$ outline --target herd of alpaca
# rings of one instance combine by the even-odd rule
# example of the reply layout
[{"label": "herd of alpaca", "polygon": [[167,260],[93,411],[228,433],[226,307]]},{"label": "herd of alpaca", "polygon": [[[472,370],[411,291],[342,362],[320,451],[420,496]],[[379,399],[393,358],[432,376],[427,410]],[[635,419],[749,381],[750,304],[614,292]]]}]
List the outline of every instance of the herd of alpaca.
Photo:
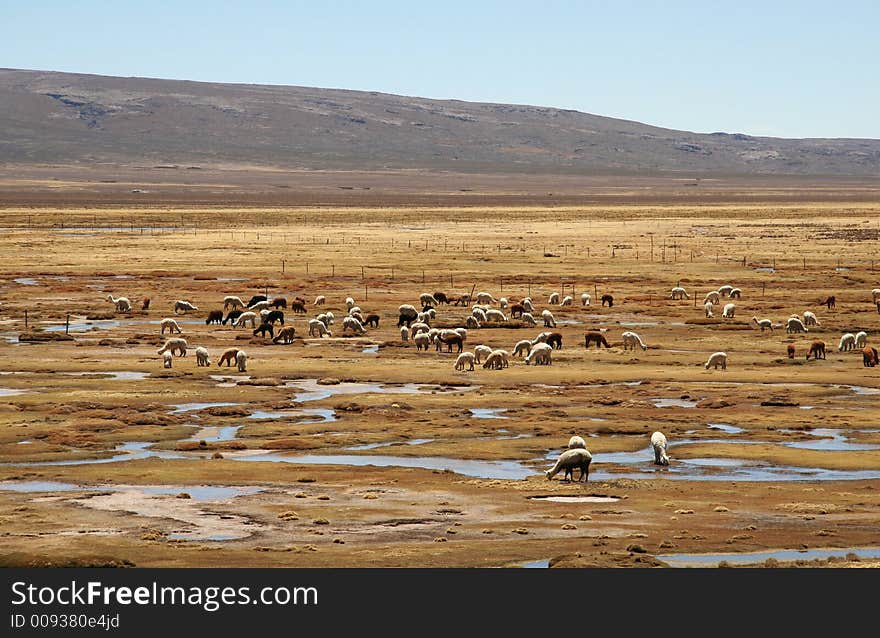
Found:
[{"label": "herd of alpaca", "polygon": [[[471,331],[518,322],[523,327],[538,325],[534,314],[539,312],[532,298],[496,297],[489,292],[481,291],[474,294],[449,295],[442,292],[423,292],[418,297],[419,306],[404,304],[398,307],[398,324],[401,342],[413,344],[417,352],[427,352],[433,345],[435,350],[459,353],[453,367],[457,372],[473,371],[478,363],[486,369],[502,370],[510,366],[508,352],[478,344],[471,353],[463,351]],[[264,295],[253,295],[246,304],[240,296],[228,295],[223,298],[222,309],[209,310],[205,323],[236,328],[249,327],[254,337],[270,339],[272,344],[293,344],[298,337],[295,327],[286,324],[282,307],[296,314],[305,314],[307,302],[298,296],[289,302],[284,296],[271,299]],[[552,365],[552,350],[562,348],[562,334],[554,332],[541,332],[533,339],[521,339],[512,347],[513,357],[521,359],[527,365]],[[380,315],[375,313],[365,315],[352,296],[345,299],[346,314],[340,320],[342,336],[362,336],[379,327]],[[778,325],[768,318],[752,317],[751,323],[762,332],[774,333],[776,327],[784,327],[787,334],[804,334],[823,326],[815,312],[808,310],[799,315],[792,315]],[[838,352],[862,351],[865,366],[877,366],[874,348],[867,345],[867,332],[843,333],[838,346]],[[431,327],[442,306],[465,306],[473,303],[461,327],[453,330]],[[724,299],[742,299],[742,290],[728,283],[706,294],[702,303],[706,319],[715,317],[715,307]],[[307,321],[307,338],[333,338],[332,326],[336,318],[332,311],[324,311]],[[174,356],[186,356],[186,339],[174,337],[167,340],[159,351],[165,367],[171,367]],[[623,350],[648,350],[648,346],[637,333],[630,330],[622,332],[620,345]],[[612,348],[602,329],[584,332],[584,347]],[[183,330],[177,320],[167,317],[159,321],[160,334],[183,335]],[[552,293],[547,299],[547,305],[570,309],[574,304],[575,296]],[[826,343],[815,339],[809,346],[805,359],[821,360],[826,358]],[[714,352],[704,364],[705,369],[727,369],[727,352]],[[171,304],[175,315],[199,311],[197,306],[188,300],[178,299]],[[110,295],[106,298],[113,303],[117,312],[132,313],[132,305],[129,298]],[[544,328],[557,328],[558,322],[550,308],[540,309],[540,317]],[[672,288],[668,298],[672,300],[687,300],[693,297],[684,287],[678,285]],[[722,306],[721,319],[730,320],[736,317],[736,304],[729,302]],[[219,361],[245,368],[246,355],[239,360],[232,354]],[[207,365],[208,352],[201,347],[196,349],[199,366]],[[880,313],[880,288],[871,290],[871,298]],[[312,305],[318,307],[327,306],[327,296],[318,294]],[[601,294],[602,306],[613,307],[613,295]],[[836,298],[830,295],[821,303],[830,309],[836,307]],[[581,293],[581,307],[591,306],[592,295]],[[796,346],[790,342],[787,346],[788,358],[795,358]],[[149,298],[144,298],[144,309],[149,308]],[[275,324],[283,326],[276,335]]]}]

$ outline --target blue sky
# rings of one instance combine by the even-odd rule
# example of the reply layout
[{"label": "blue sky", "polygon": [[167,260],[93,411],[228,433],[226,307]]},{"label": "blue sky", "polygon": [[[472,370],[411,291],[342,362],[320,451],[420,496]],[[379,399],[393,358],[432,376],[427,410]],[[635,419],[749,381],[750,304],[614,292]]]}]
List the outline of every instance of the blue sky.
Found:
[{"label": "blue sky", "polygon": [[697,132],[721,131],[790,137],[880,137],[880,1],[712,1],[588,0],[395,2],[307,1],[204,2],[199,0],[137,2],[85,0],[32,0],[25,2],[5,2],[0,17],[0,67],[226,82],[281,84],[371,90],[428,97],[555,106]]}]

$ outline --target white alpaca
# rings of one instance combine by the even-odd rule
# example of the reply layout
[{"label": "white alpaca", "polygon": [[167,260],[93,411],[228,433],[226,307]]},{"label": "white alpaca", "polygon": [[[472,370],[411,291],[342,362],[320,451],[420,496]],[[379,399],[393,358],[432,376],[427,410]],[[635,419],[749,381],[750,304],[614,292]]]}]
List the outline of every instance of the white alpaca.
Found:
[{"label": "white alpaca", "polygon": [[419,298],[420,305],[423,307],[426,306],[435,306],[439,304],[433,295],[429,293],[422,293]]},{"label": "white alpaca", "polygon": [[158,354],[162,354],[169,352],[185,357],[187,348],[187,341],[182,338],[172,338],[167,340],[163,346],[158,352]]},{"label": "white alpaca", "polygon": [[568,445],[568,449],[587,449],[586,442],[583,438],[577,435],[573,435],[569,440]]},{"label": "white alpaca", "polygon": [[578,480],[584,482],[588,481],[589,469],[592,457],[588,450],[579,448],[576,448],[567,450],[561,454],[554,466],[544,473],[549,481],[559,472],[564,471],[564,477],[573,479],[573,469],[580,469],[580,476]]},{"label": "white alpaca", "polygon": [[752,317],[752,322],[759,326],[763,333],[767,328],[773,333],[772,321],[769,319],[759,319],[755,316]]},{"label": "white alpaca", "polygon": [[482,304],[491,304],[496,302],[495,298],[489,293],[483,292],[478,292],[476,295],[476,299],[477,303]]},{"label": "white alpaca", "polygon": [[542,311],[542,316],[544,323],[544,327],[556,327],[557,325],[554,317],[550,311],[546,309]]},{"label": "white alpaca", "polygon": [[159,333],[163,336],[167,328],[170,334],[179,333],[177,334],[183,333],[177,322],[172,318],[165,318],[160,321],[161,332]]},{"label": "white alpaca", "polygon": [[202,367],[206,367],[210,366],[209,355],[208,350],[200,345],[196,350],[197,366]]},{"label": "white alpaca", "polygon": [[721,299],[719,293],[714,291],[708,293],[705,297],[704,302],[711,302],[714,304],[719,304]]},{"label": "white alpaca", "polygon": [[478,308],[474,308],[472,311],[472,315],[478,322],[483,323],[487,322],[487,314],[482,309]]},{"label": "white alpaca", "polygon": [[354,317],[348,316],[344,318],[342,323],[343,327],[343,335],[348,331],[352,331],[354,334],[359,336],[365,334],[366,331],[360,321]]},{"label": "white alpaca", "polygon": [[796,316],[791,316],[786,322],[786,333],[801,333],[808,332],[808,328],[806,328],[800,318]]},{"label": "white alpaca", "polygon": [[475,360],[477,364],[481,363],[481,360],[488,357],[492,353],[492,349],[490,347],[483,345],[478,345],[474,348]]},{"label": "white alpaca", "polygon": [[236,320],[233,327],[242,327],[248,322],[250,322],[252,328],[256,328],[257,313],[249,311],[241,314]]},{"label": "white alpaca", "polygon": [[132,310],[131,304],[128,298],[124,297],[114,298],[111,293],[108,296],[108,300],[115,304],[117,312],[131,312]]},{"label": "white alpaca", "polygon": [[728,303],[723,307],[722,316],[724,318],[734,318],[735,314],[735,310],[736,306],[732,303]]},{"label": "white alpaca", "polygon": [[719,287],[717,291],[720,296],[728,296],[731,291],[734,290],[734,287],[730,285],[724,285],[726,286]]},{"label": "white alpaca", "polygon": [[555,305],[559,303],[559,293],[554,292],[550,296],[548,301],[548,305]]},{"label": "white alpaca", "polygon": [[416,322],[424,323],[430,325],[431,315],[426,312],[419,312],[416,318]]},{"label": "white alpaca", "polygon": [[264,301],[259,301],[248,307],[248,311],[259,312],[265,309],[270,309],[270,302],[266,300],[262,300]]},{"label": "white alpaca", "polygon": [[634,350],[637,345],[641,347],[643,351],[646,351],[648,347],[643,342],[639,335],[636,332],[628,331],[622,334],[624,350],[630,349]]},{"label": "white alpaca", "polygon": [[507,317],[499,310],[494,309],[490,309],[485,312],[486,321],[491,322],[507,322]]},{"label": "white alpaca", "polygon": [[173,356],[172,352],[166,350],[163,355],[164,368],[168,368],[168,369],[172,368]]},{"label": "white alpaca", "polygon": [[247,372],[247,356],[244,350],[239,350],[235,357],[237,368],[239,372]]},{"label": "white alpaca", "polygon": [[423,332],[428,333],[431,329],[429,325],[423,322],[415,322],[410,325],[410,331],[412,335],[415,335]]},{"label": "white alpaca", "polygon": [[684,299],[690,299],[690,297],[686,291],[683,287],[673,287],[671,291],[671,299],[675,300]]},{"label": "white alpaca", "polygon": [[589,306],[591,301],[591,297],[592,296],[587,293],[582,293],[581,298],[582,306]]},{"label": "white alpaca", "polygon": [[318,295],[315,300],[314,302],[314,306],[325,305],[326,301],[326,297],[323,295]]},{"label": "white alpaca", "polygon": [[669,457],[667,451],[668,442],[664,434],[659,431],[655,431],[652,435],[650,439],[654,454],[654,463],[658,465],[669,465]]},{"label": "white alpaca", "polygon": [[741,295],[742,293],[741,289],[737,288],[734,288],[729,291],[728,296],[729,298],[734,299],[741,299]]},{"label": "white alpaca", "polygon": [[332,312],[328,312],[319,314],[316,319],[324,323],[325,327],[328,327],[334,323],[335,316]]},{"label": "white alpaca", "polygon": [[855,343],[856,347],[860,348],[864,348],[867,343],[867,334],[865,331],[861,331],[855,334]]},{"label": "white alpaca", "polygon": [[548,338],[551,333],[549,332],[540,332],[531,342],[532,346],[536,345],[539,343],[546,343]]},{"label": "white alpaca", "polygon": [[355,307],[355,302],[353,298],[351,297],[347,297],[345,301],[347,309],[351,309],[354,305]]},{"label": "white alpaca", "polygon": [[523,324],[532,326],[537,325],[537,321],[532,314],[528,312],[521,313],[520,319]]},{"label": "white alpaca", "polygon": [[358,306],[354,306],[348,310],[348,314],[351,316],[351,315],[362,314],[362,309]]},{"label": "white alpaca", "polygon": [[507,298],[503,297],[502,296],[499,300],[499,304],[502,309],[506,309],[508,307],[509,303]]},{"label": "white alpaca", "polygon": [[428,334],[424,332],[419,333],[414,335],[412,339],[416,346],[418,351],[423,350],[427,351],[429,347],[431,342],[431,338]]},{"label": "white alpaca", "polygon": [[568,295],[564,297],[560,303],[560,306],[564,307],[567,306],[571,306],[573,303],[573,297]]},{"label": "white alpaca", "polygon": [[528,312],[533,313],[534,309],[531,298],[526,296],[520,303],[524,310]]},{"label": "white alpaca", "polygon": [[705,365],[706,370],[711,366],[713,366],[716,371],[719,365],[726,371],[727,363],[727,354],[723,352],[716,352],[711,355]]},{"label": "white alpaca", "polygon": [[527,340],[521,340],[515,344],[513,351],[513,356],[526,356],[530,353],[532,346],[531,341]]},{"label": "white alpaca", "polygon": [[847,351],[851,350],[855,348],[856,342],[855,335],[851,333],[846,333],[841,337],[838,348],[839,352]]},{"label": "white alpaca", "polygon": [[501,359],[503,368],[509,368],[509,353],[505,350],[501,349],[497,349],[492,351],[492,355],[498,355]]},{"label": "white alpaca", "polygon": [[322,337],[325,335],[332,338],[332,333],[323,322],[318,319],[311,319],[308,324],[309,328],[309,336],[318,337]]},{"label": "white alpaca", "polygon": [[409,339],[410,329],[406,326],[402,326],[400,329],[401,341],[407,342]]},{"label": "white alpaca", "polygon": [[476,329],[480,328],[480,323],[476,317],[472,316],[468,316],[465,322],[466,328],[471,329]]},{"label": "white alpaca", "polygon": [[464,371],[466,365],[468,366],[468,370],[472,371],[476,368],[474,367],[475,361],[475,355],[472,353],[464,352],[459,354],[454,365],[454,369],[458,371]]},{"label": "white alpaca", "polygon": [[880,288],[876,288],[871,291],[873,303],[877,303],[880,298]]},{"label": "white alpaca", "polygon": [[821,326],[821,325],[816,316],[813,312],[809,311],[805,311],[803,314],[803,321],[806,326]]},{"label": "white alpaca", "polygon": [[706,301],[704,305],[704,310],[706,318],[710,318],[714,317],[713,308],[714,310],[714,304],[710,301]]},{"label": "white alpaca", "polygon": [[525,360],[526,365],[529,365],[533,360],[536,365],[552,365],[552,348],[549,344],[541,342],[534,345]]},{"label": "white alpaca", "polygon": [[461,337],[463,342],[467,340],[467,330],[464,328],[456,328],[452,331],[457,334]]},{"label": "white alpaca", "polygon": [[245,306],[244,302],[240,298],[236,296],[225,296],[224,299],[224,306],[223,308],[225,312],[231,305],[231,309],[234,310],[238,308],[244,308]]},{"label": "white alpaca", "polygon": [[176,300],[173,307],[175,314],[181,313],[185,314],[192,311],[199,311],[198,307],[185,300]]}]

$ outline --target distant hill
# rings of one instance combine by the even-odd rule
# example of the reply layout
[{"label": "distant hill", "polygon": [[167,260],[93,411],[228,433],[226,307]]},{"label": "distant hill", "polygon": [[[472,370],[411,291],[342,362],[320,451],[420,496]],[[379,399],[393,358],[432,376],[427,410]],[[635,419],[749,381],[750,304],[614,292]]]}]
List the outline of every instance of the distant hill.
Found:
[{"label": "distant hill", "polygon": [[380,93],[300,87],[227,84],[0,69],[0,163],[200,163],[316,169],[451,169],[459,171],[526,172],[588,172],[614,174],[673,172],[713,174],[880,175],[880,139],[782,139],[723,133],[699,134],[655,127],[635,122],[547,107],[425,99]]}]

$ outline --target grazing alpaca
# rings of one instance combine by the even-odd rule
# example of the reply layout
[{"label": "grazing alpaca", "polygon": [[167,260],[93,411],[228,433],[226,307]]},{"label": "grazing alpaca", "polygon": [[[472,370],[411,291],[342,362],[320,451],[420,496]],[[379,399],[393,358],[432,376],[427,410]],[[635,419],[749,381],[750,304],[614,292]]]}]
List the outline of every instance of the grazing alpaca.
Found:
[{"label": "grazing alpaca", "polygon": [[318,319],[311,319],[308,324],[309,328],[309,336],[318,337],[323,337],[325,334],[332,338],[332,334],[324,323]]},{"label": "grazing alpaca", "polygon": [[878,354],[878,350],[875,347],[867,346],[862,349],[863,357],[863,366],[868,367],[874,367],[880,363],[880,354]]},{"label": "grazing alpaca", "polygon": [[831,309],[836,307],[836,297],[832,295],[833,296],[828,296],[822,303],[822,305],[826,305],[828,309]]},{"label": "grazing alpaca", "polygon": [[757,317],[753,316],[752,320],[755,324],[759,326],[763,333],[765,329],[769,329],[773,333],[772,321],[768,319],[763,319],[759,320]]},{"label": "grazing alpaca", "polygon": [[284,344],[289,344],[293,342],[295,333],[295,328],[292,326],[288,326],[281,329],[277,335],[273,339],[273,343],[278,343],[283,341]]},{"label": "grazing alpaca", "polygon": [[848,351],[854,349],[856,344],[855,336],[851,333],[846,333],[841,337],[838,348],[839,352]]},{"label": "grazing alpaca", "polygon": [[533,360],[536,365],[552,365],[552,347],[547,343],[542,342],[534,345],[525,360],[526,365],[529,365]]},{"label": "grazing alpaca", "polygon": [[482,304],[487,304],[487,305],[491,304],[496,303],[495,299],[490,293],[482,292],[477,292],[476,297],[477,303]]},{"label": "grazing alpaca", "polygon": [[224,299],[224,305],[223,310],[226,311],[231,305],[231,309],[244,308],[245,306],[244,302],[237,296],[225,296]]},{"label": "grazing alpaca", "polygon": [[167,328],[171,335],[175,333],[181,334],[182,330],[176,321],[172,318],[165,318],[160,321],[160,327],[161,329],[160,334],[163,336]]},{"label": "grazing alpaca", "polygon": [[513,350],[513,356],[527,356],[530,352],[532,345],[531,341],[527,340],[522,340],[517,342]]},{"label": "grazing alpaca", "polygon": [[628,331],[622,334],[623,344],[624,350],[630,349],[634,350],[637,344],[644,351],[646,351],[648,347],[643,342],[640,336],[636,332]]},{"label": "grazing alpaca", "polygon": [[197,364],[198,367],[210,367],[209,355],[208,350],[201,346],[200,346],[195,349]]},{"label": "grazing alpaca", "polygon": [[270,306],[276,309],[281,308],[287,309],[288,305],[287,299],[282,297],[273,299]]},{"label": "grazing alpaca", "polygon": [[163,346],[158,352],[158,354],[163,354],[166,352],[176,353],[180,356],[185,357],[187,348],[187,341],[182,338],[172,338],[167,340]]},{"label": "grazing alpaca", "polygon": [[573,305],[573,297],[567,295],[567,296],[564,297],[560,303],[560,306],[564,307]]},{"label": "grazing alpaca", "polygon": [[861,331],[855,334],[855,346],[861,348],[866,346],[867,338],[867,332]]},{"label": "grazing alpaca", "polygon": [[706,318],[710,318],[714,317],[713,309],[715,305],[710,301],[706,301],[704,305],[704,309]]},{"label": "grazing alpaca", "polygon": [[434,292],[432,295],[437,302],[438,305],[442,303],[447,305],[450,304],[450,300],[444,292]]},{"label": "grazing alpaca", "polygon": [[234,328],[243,327],[247,322],[251,322],[251,328],[255,328],[257,316],[255,312],[248,311],[243,313],[239,315],[234,324]]},{"label": "grazing alpaca", "polygon": [[607,302],[608,308],[613,307],[613,296],[609,294],[604,294],[601,298],[601,304],[604,308]]},{"label": "grazing alpaca", "polygon": [[599,332],[595,331],[592,331],[585,333],[585,348],[590,348],[590,343],[595,342],[597,347],[600,348],[604,345],[606,348],[610,348],[610,346],[606,339],[604,335]]},{"label": "grazing alpaca", "polygon": [[247,307],[250,308],[259,303],[268,301],[267,295],[253,295],[247,304]]},{"label": "grazing alpaca", "polygon": [[373,328],[378,328],[379,324],[380,318],[378,314],[368,314],[365,320],[365,324]]},{"label": "grazing alpaca", "polygon": [[686,291],[684,287],[674,287],[671,291],[671,299],[674,300],[686,299],[690,299],[690,297]]},{"label": "grazing alpaca", "polygon": [[475,362],[479,364],[483,358],[487,358],[492,352],[492,350],[490,347],[483,345],[479,345],[474,348]]},{"label": "grazing alpaca", "polygon": [[173,305],[175,315],[179,313],[185,314],[192,311],[198,311],[198,307],[185,300],[177,300]]},{"label": "grazing alpaca", "polygon": [[804,325],[798,316],[793,316],[788,319],[786,323],[786,333],[803,333],[810,331]]},{"label": "grazing alpaca", "polygon": [[247,356],[244,350],[239,350],[235,357],[237,368],[239,372],[246,372],[247,370],[246,364],[247,360]]},{"label": "grazing alpaca", "polygon": [[504,358],[500,351],[492,351],[486,359],[483,365],[483,369],[492,369],[499,370],[505,367],[505,363]]},{"label": "grazing alpaca", "polygon": [[525,308],[520,304],[514,304],[510,306],[510,318],[517,318],[521,316],[525,312]]},{"label": "grazing alpaca", "polygon": [[507,322],[507,317],[499,310],[489,308],[485,313],[487,323],[488,322]]},{"label": "grazing alpaca", "polygon": [[334,323],[335,316],[332,312],[328,311],[329,312],[319,314],[315,319],[324,323],[325,327],[328,327]]},{"label": "grazing alpaca", "polygon": [[880,288],[876,288],[871,290],[872,297],[872,301],[876,304],[879,300],[880,302]]},{"label": "grazing alpaca", "polygon": [[591,301],[591,295],[587,293],[582,293],[581,298],[582,306],[589,306]]},{"label": "grazing alpaca", "polygon": [[741,299],[741,295],[742,293],[741,289],[737,288],[734,288],[729,292],[728,297],[732,299]]},{"label": "grazing alpaca", "polygon": [[[796,348],[794,343],[789,343],[787,346],[787,354],[789,359],[794,359],[796,351]],[[808,353],[807,358],[809,358],[809,354]]]},{"label": "grazing alpaca", "polygon": [[587,449],[586,442],[583,438],[577,435],[573,435],[569,440],[567,447],[569,449]]},{"label": "grazing alpaca", "polygon": [[230,322],[231,322],[230,326],[234,326],[236,320],[243,314],[243,310],[233,310],[228,313],[228,315],[222,320],[221,324],[225,325]]},{"label": "grazing alpaca", "polygon": [[359,336],[365,334],[366,330],[358,319],[352,316],[343,317],[343,334],[350,331]]},{"label": "grazing alpaca", "polygon": [[557,305],[559,302],[559,293],[554,292],[550,296],[548,301],[548,305]]},{"label": "grazing alpaca", "polygon": [[705,297],[704,302],[710,302],[714,304],[719,304],[721,299],[720,295],[717,291],[713,291],[708,293]]},{"label": "grazing alpaca", "polygon": [[734,318],[735,314],[735,308],[736,310],[735,304],[731,303],[727,303],[723,308],[722,315],[723,318]]},{"label": "grazing alpaca", "polygon": [[728,296],[731,291],[734,290],[734,287],[730,285],[725,285],[721,287],[719,287],[717,291],[720,296]]},{"label": "grazing alpaca", "polygon": [[438,335],[437,340],[437,349],[440,350],[441,345],[447,345],[447,352],[451,352],[454,344],[457,348],[457,352],[461,353],[463,350],[463,340],[461,336],[455,333],[443,335],[443,334]]},{"label": "grazing alpaca", "polygon": [[414,335],[412,339],[416,346],[418,351],[424,350],[427,351],[429,347],[431,342],[431,338],[426,332],[421,332]]},{"label": "grazing alpaca", "polygon": [[555,319],[550,311],[546,309],[542,311],[542,316],[544,323],[544,327],[557,327]]},{"label": "grazing alpaca", "polygon": [[269,302],[266,300],[261,300],[247,307],[248,311],[259,312],[264,310],[268,310],[270,306]]},{"label": "grazing alpaca", "polygon": [[562,336],[559,332],[554,332],[548,334],[545,342],[553,348],[558,349],[562,349]]},{"label": "grazing alpaca", "polygon": [[109,293],[108,298],[116,307],[116,312],[131,312],[132,310],[131,304],[128,298],[123,297],[115,298]]},{"label": "grazing alpaca", "polygon": [[141,310],[146,312],[149,308],[151,301],[152,300],[148,297],[144,297],[142,301],[142,306]]},{"label": "grazing alpaca", "polygon": [[324,295],[321,295],[317,296],[314,302],[314,306],[324,305],[326,301],[326,297]]},{"label": "grazing alpaca", "polygon": [[277,321],[282,325],[284,325],[284,315],[282,311],[278,310],[274,310],[268,312],[263,319],[263,323],[273,324]]},{"label": "grazing alpaca", "polygon": [[411,326],[412,322],[416,321],[419,312],[411,305],[405,304],[400,306],[399,307],[399,318],[397,326],[400,327],[404,325]]},{"label": "grazing alpaca", "polygon": [[817,360],[821,358],[822,360],[826,359],[826,345],[824,341],[819,341],[817,340],[812,343],[806,356],[807,361],[812,357]]},{"label": "grazing alpaca", "polygon": [[222,366],[224,362],[227,364],[227,367],[231,366],[232,362],[234,362],[239,350],[238,348],[229,348],[222,353],[218,362],[218,367]]},{"label": "grazing alpaca", "polygon": [[655,431],[652,435],[650,439],[654,454],[654,464],[668,466],[669,464],[669,457],[667,451],[668,442],[664,434],[659,431]]},{"label": "grazing alpaca", "polygon": [[524,326],[525,325],[532,326],[537,325],[537,321],[531,313],[525,312],[520,315],[520,318]]},{"label": "grazing alpaca", "polygon": [[172,368],[173,355],[170,351],[166,351],[163,355],[164,368],[168,369]]},{"label": "grazing alpaca", "polygon": [[487,323],[487,317],[485,311],[478,307],[474,307],[472,310],[472,315],[478,322],[483,323]]},{"label": "grazing alpaca", "polygon": [[345,301],[347,309],[348,310],[349,310],[356,305],[356,303],[352,297],[347,297]]},{"label": "grazing alpaca", "polygon": [[258,335],[265,338],[267,331],[270,337],[274,339],[274,330],[272,325],[264,322],[258,327],[253,330],[253,337]]},{"label": "grazing alpaca", "polygon": [[561,454],[553,467],[545,473],[549,481],[560,471],[565,470],[564,476],[566,480],[573,480],[573,469],[580,469],[580,475],[578,482],[587,482],[589,473],[589,467],[592,460],[592,457],[588,450],[581,448],[575,448],[567,450]]},{"label": "grazing alpaca", "polygon": [[809,326],[822,326],[813,312],[809,311],[805,311],[803,314],[803,321],[804,325]]},{"label": "grazing alpaca", "polygon": [[400,331],[401,341],[405,342],[409,341],[409,336],[410,332],[408,327],[404,326],[403,325],[400,329]]},{"label": "grazing alpaca", "polygon": [[224,318],[222,310],[211,310],[205,322],[206,325],[211,324],[217,324],[219,325],[223,323],[223,318]]},{"label": "grazing alpaca", "polygon": [[535,311],[530,297],[525,297],[520,303],[525,311],[532,313]]},{"label": "grazing alpaca", "polygon": [[713,366],[716,371],[719,365],[722,367],[722,370],[726,370],[727,364],[727,354],[723,352],[717,352],[712,354],[706,363],[704,368],[709,369],[710,366]]},{"label": "grazing alpaca", "polygon": [[305,304],[299,300],[291,301],[290,307],[291,311],[296,314],[305,314],[307,311]]},{"label": "grazing alpaca", "polygon": [[438,301],[432,294],[428,293],[422,293],[419,298],[420,305],[424,306],[422,307],[428,306],[432,307],[438,305]]},{"label": "grazing alpaca", "polygon": [[475,357],[473,353],[461,353],[457,358],[454,367],[455,370],[460,371],[464,371],[467,364],[468,370],[473,371],[475,368]]}]

